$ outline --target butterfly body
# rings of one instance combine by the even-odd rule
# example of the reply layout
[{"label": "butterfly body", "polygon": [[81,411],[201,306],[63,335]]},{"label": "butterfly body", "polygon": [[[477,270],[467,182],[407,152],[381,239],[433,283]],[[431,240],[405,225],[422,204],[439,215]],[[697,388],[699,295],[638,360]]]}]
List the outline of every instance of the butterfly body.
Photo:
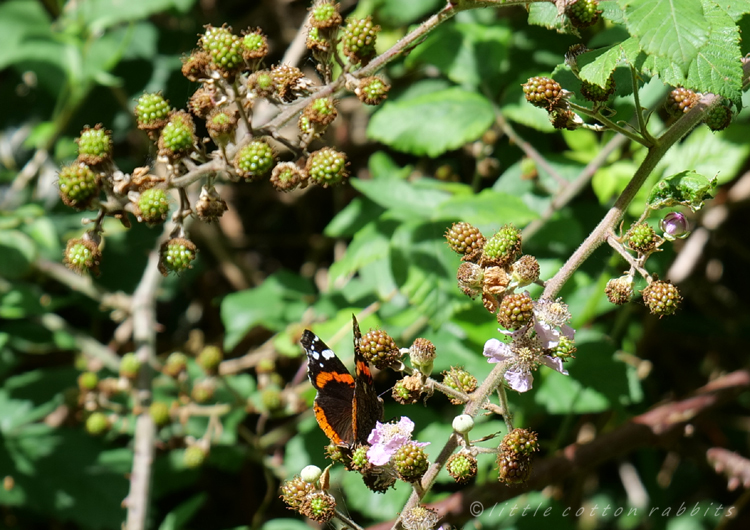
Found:
[{"label": "butterfly body", "polygon": [[317,391],[314,407],[314,413],[320,427],[334,444],[349,447],[367,442],[367,438],[377,422],[382,420],[383,412],[382,400],[378,396],[374,386],[369,364],[362,354],[360,346],[361,334],[356,318],[353,318],[355,364],[355,373],[353,377],[336,355],[319,337],[309,330],[305,330],[300,341],[308,357],[308,375],[312,384]]}]

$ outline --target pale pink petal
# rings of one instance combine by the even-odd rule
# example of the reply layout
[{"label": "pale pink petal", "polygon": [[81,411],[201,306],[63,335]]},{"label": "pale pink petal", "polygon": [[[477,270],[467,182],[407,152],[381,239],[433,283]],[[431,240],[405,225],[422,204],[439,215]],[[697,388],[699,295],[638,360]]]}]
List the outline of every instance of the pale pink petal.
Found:
[{"label": "pale pink petal", "polygon": [[374,445],[368,449],[367,453],[367,457],[370,463],[374,465],[384,465],[388,463],[393,453],[386,450],[385,446],[378,444],[379,445]]},{"label": "pale pink petal", "polygon": [[505,373],[504,377],[511,389],[520,392],[526,392],[532,388],[533,378],[532,373],[521,371],[514,371],[510,370]]},{"label": "pale pink petal", "polygon": [[509,345],[497,339],[492,338],[487,341],[484,346],[483,355],[488,358],[489,363],[505,362],[513,357],[513,353],[510,348]]},{"label": "pale pink petal", "polygon": [[551,357],[547,355],[542,355],[539,360],[545,365],[551,368],[564,375],[570,375],[564,368],[562,359],[555,357]]}]

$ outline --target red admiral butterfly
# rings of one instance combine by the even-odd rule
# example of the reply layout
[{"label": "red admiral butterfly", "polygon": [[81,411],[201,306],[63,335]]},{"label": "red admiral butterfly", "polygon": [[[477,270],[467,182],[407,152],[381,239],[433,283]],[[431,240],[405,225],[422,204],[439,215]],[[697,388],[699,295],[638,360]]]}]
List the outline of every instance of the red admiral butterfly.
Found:
[{"label": "red admiral butterfly", "polygon": [[317,391],[314,407],[314,413],[320,427],[334,444],[348,446],[366,443],[370,433],[383,416],[383,404],[375,390],[369,364],[362,354],[360,346],[362,337],[357,320],[353,315],[354,351],[356,367],[354,378],[338,357],[319,337],[309,330],[305,330],[300,341],[308,356],[308,374],[311,382]]}]

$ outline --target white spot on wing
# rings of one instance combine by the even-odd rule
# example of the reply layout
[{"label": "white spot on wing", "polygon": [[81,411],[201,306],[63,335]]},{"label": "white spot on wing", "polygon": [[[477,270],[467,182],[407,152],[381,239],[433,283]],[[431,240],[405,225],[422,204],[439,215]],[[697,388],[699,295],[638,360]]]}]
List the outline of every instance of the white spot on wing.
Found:
[{"label": "white spot on wing", "polygon": [[335,356],[334,352],[330,349],[326,349],[322,351],[322,356],[323,354],[324,359],[329,360]]}]

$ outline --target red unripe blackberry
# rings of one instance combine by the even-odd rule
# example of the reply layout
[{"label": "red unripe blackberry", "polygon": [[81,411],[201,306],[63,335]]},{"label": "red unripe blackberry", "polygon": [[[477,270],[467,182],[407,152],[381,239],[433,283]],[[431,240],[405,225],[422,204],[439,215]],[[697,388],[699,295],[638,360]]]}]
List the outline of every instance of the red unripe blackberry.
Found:
[{"label": "red unripe blackberry", "polygon": [[515,330],[519,329],[529,322],[533,316],[533,301],[530,295],[525,292],[505,295],[501,302],[497,317],[499,324],[509,330]]},{"label": "red unripe blackberry", "polygon": [[589,101],[600,102],[605,102],[614,94],[616,85],[613,77],[611,74],[603,88],[593,83],[583,80],[581,87],[581,95]]},{"label": "red unripe blackberry", "polygon": [[429,461],[423,447],[411,442],[400,447],[392,457],[392,461],[401,478],[408,482],[414,482],[419,481],[426,472],[429,466]]},{"label": "red unripe blackberry", "polygon": [[168,101],[159,93],[144,93],[137,101],[134,111],[138,128],[142,130],[149,131],[159,130],[167,124],[168,119],[171,109]]},{"label": "red unripe blackberry", "polygon": [[486,239],[477,228],[470,224],[465,222],[454,223],[446,232],[445,237],[451,250],[459,254],[466,255],[482,249],[486,243]]},{"label": "red unripe blackberry", "polygon": [[585,28],[594,24],[598,21],[602,11],[598,9],[599,4],[598,0],[578,0],[573,3],[566,6],[565,13],[574,27],[579,28]]},{"label": "red unripe blackberry", "polygon": [[178,274],[192,268],[192,262],[196,259],[197,249],[194,243],[188,239],[177,237],[164,242],[161,247],[159,270],[166,277],[171,271]]},{"label": "red unripe blackberry", "polygon": [[549,109],[557,102],[562,92],[562,88],[559,83],[550,78],[542,76],[536,76],[529,79],[526,83],[522,84],[522,88],[526,99],[533,105],[542,108]]},{"label": "red unripe blackberry", "polygon": [[401,354],[399,349],[392,338],[384,330],[371,330],[362,336],[359,347],[366,360],[378,368],[383,369],[401,360]]},{"label": "red unripe blackberry", "polygon": [[76,141],[78,145],[78,160],[89,165],[95,165],[112,159],[112,143],[111,132],[104,129],[103,124],[98,124],[93,128],[86,126]]},{"label": "red unripe blackberry", "polygon": [[650,283],[642,292],[644,302],[649,309],[650,313],[660,317],[674,314],[679,307],[682,300],[678,288],[669,282],[665,281],[655,280]]},{"label": "red unripe blackberry", "polygon": [[380,105],[387,97],[390,87],[383,79],[375,76],[369,76],[359,80],[355,93],[361,102],[368,105]]},{"label": "red unripe blackberry", "polygon": [[347,20],[342,40],[343,44],[343,51],[350,61],[355,64],[359,63],[366,64],[376,55],[375,47],[377,35],[381,28],[374,24],[370,15],[364,19],[351,18]]},{"label": "red unripe blackberry", "polygon": [[525,429],[517,428],[505,435],[501,443],[501,449],[504,451],[511,451],[516,454],[528,456],[539,450],[538,436],[535,432]]},{"label": "red unripe blackberry", "polygon": [[511,451],[499,451],[497,461],[499,474],[498,479],[501,483],[512,484],[521,484],[527,481],[531,473],[531,461],[529,457],[524,455],[515,453]]},{"label": "red unripe blackberry", "polygon": [[672,90],[668,95],[665,103],[665,107],[667,111],[671,116],[678,117],[687,112],[699,101],[701,94],[697,93],[692,90],[683,87],[679,87]]},{"label": "red unripe blackberry", "polygon": [[348,163],[347,158],[345,154],[329,147],[325,147],[312,153],[309,157],[306,164],[306,171],[311,181],[323,187],[340,184],[350,175],[347,169]]},{"label": "red unripe blackberry", "polygon": [[79,162],[75,162],[62,168],[58,175],[58,181],[59,193],[62,200],[66,205],[81,210],[86,209],[99,194],[100,184],[100,180],[97,174],[86,164]]},{"label": "red unripe blackberry", "polygon": [[272,169],[275,162],[273,148],[264,140],[255,140],[239,149],[234,159],[233,164],[239,176],[249,180],[257,180],[267,175]]},{"label": "red unripe blackberry", "polygon": [[637,223],[630,228],[625,237],[628,247],[635,251],[643,254],[647,254],[653,252],[659,242],[659,238],[652,227],[645,223]]}]

